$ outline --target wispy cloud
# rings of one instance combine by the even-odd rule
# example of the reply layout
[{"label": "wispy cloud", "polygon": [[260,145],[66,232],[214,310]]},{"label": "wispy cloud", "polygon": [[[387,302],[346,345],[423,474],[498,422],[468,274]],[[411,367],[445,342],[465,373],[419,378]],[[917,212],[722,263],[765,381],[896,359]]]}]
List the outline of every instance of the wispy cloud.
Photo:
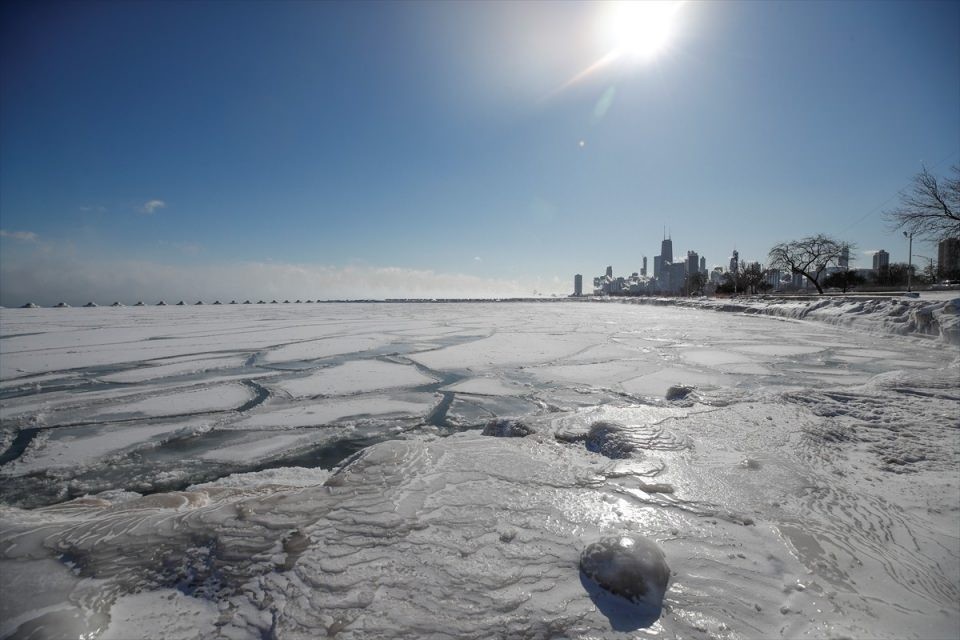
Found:
[{"label": "wispy cloud", "polygon": [[483,259],[479,256],[476,256],[472,259],[477,262],[481,262],[482,260]]},{"label": "wispy cloud", "polygon": [[159,209],[165,208],[168,205],[162,200],[154,199],[146,202],[140,208],[140,212],[146,214],[153,214]]},{"label": "wispy cloud", "polygon": [[187,241],[181,242],[169,242],[165,240],[157,240],[157,246],[159,247],[166,253],[170,253],[172,250],[188,256],[198,256],[203,250],[203,246],[199,243]]},{"label": "wispy cloud", "polygon": [[184,242],[182,243],[174,243],[174,247],[179,251],[185,255],[195,256],[200,254],[202,251],[202,247],[200,244],[189,242]]},{"label": "wispy cloud", "polygon": [[38,234],[30,231],[9,231],[0,229],[0,237],[9,238],[16,240],[27,242],[36,242],[39,238]]}]

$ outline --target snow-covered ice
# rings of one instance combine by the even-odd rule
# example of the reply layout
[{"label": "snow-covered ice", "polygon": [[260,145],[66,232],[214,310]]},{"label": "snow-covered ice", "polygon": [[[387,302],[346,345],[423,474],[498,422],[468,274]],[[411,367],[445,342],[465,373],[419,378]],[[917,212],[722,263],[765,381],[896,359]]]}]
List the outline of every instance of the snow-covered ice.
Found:
[{"label": "snow-covered ice", "polygon": [[537,303],[242,305],[0,310],[0,638],[263,638],[488,637],[955,638],[960,632],[960,391],[954,302],[832,300],[666,303]]},{"label": "snow-covered ice", "polygon": [[400,387],[413,387],[434,382],[435,379],[421,373],[413,366],[373,360],[362,360],[349,362],[322,370],[307,377],[289,379],[276,383],[277,387],[293,397],[336,396]]}]

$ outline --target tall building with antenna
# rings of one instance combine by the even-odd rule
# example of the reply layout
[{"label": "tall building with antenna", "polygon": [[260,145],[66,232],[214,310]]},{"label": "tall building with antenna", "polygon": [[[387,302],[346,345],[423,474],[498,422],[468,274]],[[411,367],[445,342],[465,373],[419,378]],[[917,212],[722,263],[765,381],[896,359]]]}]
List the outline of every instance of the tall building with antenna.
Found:
[{"label": "tall building with antenna", "polygon": [[673,263],[673,258],[672,239],[669,237],[667,237],[662,240],[661,247],[661,252],[660,254],[662,261]]}]

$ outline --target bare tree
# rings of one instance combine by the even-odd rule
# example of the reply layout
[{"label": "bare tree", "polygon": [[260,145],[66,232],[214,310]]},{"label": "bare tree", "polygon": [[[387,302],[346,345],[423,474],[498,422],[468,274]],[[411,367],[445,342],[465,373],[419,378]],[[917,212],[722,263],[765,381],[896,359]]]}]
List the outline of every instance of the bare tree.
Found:
[{"label": "bare tree", "polygon": [[876,284],[883,286],[902,286],[907,284],[909,275],[913,276],[914,268],[906,263],[893,263],[878,269],[876,276]]},{"label": "bare tree", "polygon": [[703,295],[704,288],[707,282],[707,278],[705,274],[698,271],[688,274],[686,282],[686,288],[688,295],[698,294],[699,295]]},{"label": "bare tree", "polygon": [[856,248],[851,244],[841,242],[822,234],[793,241],[777,244],[769,252],[769,267],[787,270],[793,274],[801,274],[814,284],[820,294],[824,293],[820,283],[821,276],[831,263],[838,263],[845,249],[849,251]]},{"label": "bare tree", "polygon": [[914,176],[912,186],[900,193],[900,202],[897,207],[885,213],[885,217],[890,221],[895,229],[903,229],[919,238],[933,240],[960,237],[960,166],[955,165],[951,168],[952,176],[940,180],[923,166],[921,171]]},{"label": "bare tree", "polygon": [[847,270],[842,270],[830,274],[825,279],[823,284],[827,287],[833,287],[842,288],[842,292],[846,293],[848,289],[865,283],[866,279],[855,271]]},{"label": "bare tree", "polygon": [[767,273],[758,263],[753,263],[747,264],[741,263],[741,268],[739,276],[739,280],[742,284],[744,291],[748,293],[755,294],[763,290],[766,283]]}]

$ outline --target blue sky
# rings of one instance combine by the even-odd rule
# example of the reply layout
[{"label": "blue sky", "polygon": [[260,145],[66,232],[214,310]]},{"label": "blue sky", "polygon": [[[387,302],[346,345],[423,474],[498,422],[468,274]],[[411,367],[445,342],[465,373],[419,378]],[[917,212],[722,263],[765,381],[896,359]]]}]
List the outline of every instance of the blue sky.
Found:
[{"label": "blue sky", "polygon": [[[773,243],[823,231],[856,243],[862,252],[885,247],[894,261],[906,261],[906,242],[880,216],[923,163],[942,174],[960,160],[960,5],[946,2],[687,2],[679,8],[674,36],[652,61],[617,60],[572,84],[567,82],[610,50],[596,26],[610,6],[596,3],[491,3],[71,2],[4,4],[0,54],[0,305],[71,298],[320,297],[415,295],[518,295],[571,291],[573,274],[598,275],[608,263],[627,275],[658,253],[663,227],[669,227],[677,254],[696,249],[711,265],[725,263],[735,245],[743,258],[763,260]],[[934,249],[917,242],[914,253],[935,256]]]}]

